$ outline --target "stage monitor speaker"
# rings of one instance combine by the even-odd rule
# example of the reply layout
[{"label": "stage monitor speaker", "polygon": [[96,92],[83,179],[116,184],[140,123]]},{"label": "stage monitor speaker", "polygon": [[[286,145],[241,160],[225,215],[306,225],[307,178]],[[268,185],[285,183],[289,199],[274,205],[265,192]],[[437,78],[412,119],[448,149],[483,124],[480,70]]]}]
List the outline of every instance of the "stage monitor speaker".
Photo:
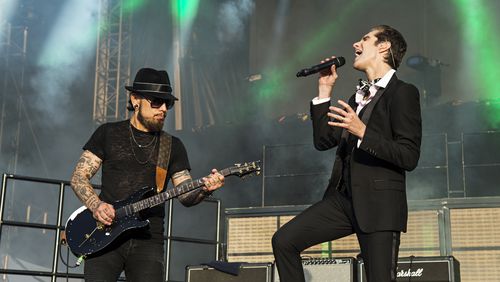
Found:
[{"label": "stage monitor speaker", "polygon": [[[397,282],[404,282],[408,281],[415,282],[460,282],[460,269],[459,262],[452,256],[440,256],[436,257],[407,257],[398,259],[397,276]],[[359,281],[365,282],[366,278],[364,270],[364,264],[361,259],[358,264],[358,277],[360,277]]]},{"label": "stage monitor speaker", "polygon": [[237,276],[225,273],[208,266],[190,266],[186,267],[186,282],[272,282],[272,263],[245,263],[241,265],[239,273]]},{"label": "stage monitor speaker", "polygon": [[[305,282],[352,282],[356,281],[356,272],[354,271],[356,267],[356,260],[350,256],[345,258],[317,259],[303,260],[302,263],[304,270]],[[276,267],[274,267],[274,281],[279,282],[280,280]]]}]

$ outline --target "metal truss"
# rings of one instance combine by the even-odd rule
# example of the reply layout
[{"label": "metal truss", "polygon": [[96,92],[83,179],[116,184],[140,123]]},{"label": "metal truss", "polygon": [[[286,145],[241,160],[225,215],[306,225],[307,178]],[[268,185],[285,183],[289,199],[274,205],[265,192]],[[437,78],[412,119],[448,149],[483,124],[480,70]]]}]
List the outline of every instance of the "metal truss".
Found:
[{"label": "metal truss", "polygon": [[113,121],[128,118],[128,112],[126,108],[128,100],[128,95],[124,87],[129,84],[130,76],[131,36],[131,14],[124,11],[122,0],[100,0],[99,20],[96,59],[93,114],[93,119],[95,123],[99,125],[108,121]]},{"label": "metal truss", "polygon": [[23,26],[13,26],[9,23],[0,24],[0,76],[1,80],[0,121],[0,152],[2,168],[15,173],[17,168],[17,164],[19,152],[21,131],[24,125],[22,125],[24,108],[23,100],[24,84],[25,63],[26,55],[28,31],[27,27]]}]

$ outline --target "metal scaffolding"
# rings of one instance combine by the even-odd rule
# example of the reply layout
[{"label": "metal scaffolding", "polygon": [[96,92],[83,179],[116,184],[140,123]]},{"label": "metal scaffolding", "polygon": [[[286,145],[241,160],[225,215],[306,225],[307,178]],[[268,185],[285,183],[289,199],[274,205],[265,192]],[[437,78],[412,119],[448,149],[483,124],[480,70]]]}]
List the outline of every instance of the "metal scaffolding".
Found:
[{"label": "metal scaffolding", "polygon": [[0,76],[2,80],[1,85],[1,89],[0,136],[0,154],[4,167],[7,171],[16,172],[19,153],[20,141],[23,117],[24,106],[23,101],[24,79],[28,29],[24,26],[13,26],[9,23],[5,23],[0,26]]},{"label": "metal scaffolding", "polygon": [[94,92],[93,121],[98,125],[106,122],[128,118],[128,112],[126,108],[128,100],[128,95],[124,87],[129,84],[130,76],[131,38],[131,14],[124,11],[122,0],[101,0],[100,3],[98,33],[97,43],[95,81]]}]

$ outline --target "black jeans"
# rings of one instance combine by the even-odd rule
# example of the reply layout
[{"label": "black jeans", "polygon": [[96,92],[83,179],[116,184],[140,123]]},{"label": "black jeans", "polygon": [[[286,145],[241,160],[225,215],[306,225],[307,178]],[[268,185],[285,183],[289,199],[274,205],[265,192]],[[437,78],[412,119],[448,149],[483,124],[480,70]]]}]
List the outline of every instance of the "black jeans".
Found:
[{"label": "black jeans", "polygon": [[272,241],[273,251],[281,282],[301,282],[305,281],[303,268],[301,262],[300,253],[307,248],[320,243],[337,239],[356,233],[360,244],[361,256],[365,263],[367,282],[382,282],[395,281],[397,257],[399,249],[400,232],[386,231],[370,233],[362,232],[356,220],[351,199],[336,191],[319,202],[310,207],[283,226],[274,234]]},{"label": "black jeans", "polygon": [[164,241],[157,239],[130,239],[115,247],[111,250],[97,257],[89,258],[85,260],[84,273],[85,281],[90,282],[116,282],[120,274],[124,269],[127,281],[131,282],[148,281],[156,281],[160,282],[164,281]]}]

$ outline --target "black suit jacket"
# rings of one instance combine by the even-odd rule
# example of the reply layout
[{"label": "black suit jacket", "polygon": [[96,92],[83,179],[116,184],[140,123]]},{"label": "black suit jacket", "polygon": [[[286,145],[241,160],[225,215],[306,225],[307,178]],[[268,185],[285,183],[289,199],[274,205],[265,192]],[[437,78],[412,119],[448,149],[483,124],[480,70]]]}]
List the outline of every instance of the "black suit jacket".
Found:
[{"label": "black suit jacket", "polygon": [[[360,146],[353,149],[351,153],[350,165],[352,198],[354,212],[361,230],[365,232],[384,231],[406,231],[408,213],[406,196],[405,171],[413,170],[417,165],[420,154],[421,137],[422,133],[419,94],[415,86],[406,83],[393,76],[385,89],[379,89],[372,101],[366,106],[362,119],[366,126],[365,134]],[[341,128],[329,126],[327,113],[330,103],[324,103],[317,105],[311,105],[311,115],[313,123],[313,134],[315,148],[319,150],[327,150],[338,146],[330,180],[325,196],[331,195],[333,189],[337,189],[342,176],[342,158],[345,157],[349,133]],[[353,95],[348,102],[355,111],[357,106]]]}]

